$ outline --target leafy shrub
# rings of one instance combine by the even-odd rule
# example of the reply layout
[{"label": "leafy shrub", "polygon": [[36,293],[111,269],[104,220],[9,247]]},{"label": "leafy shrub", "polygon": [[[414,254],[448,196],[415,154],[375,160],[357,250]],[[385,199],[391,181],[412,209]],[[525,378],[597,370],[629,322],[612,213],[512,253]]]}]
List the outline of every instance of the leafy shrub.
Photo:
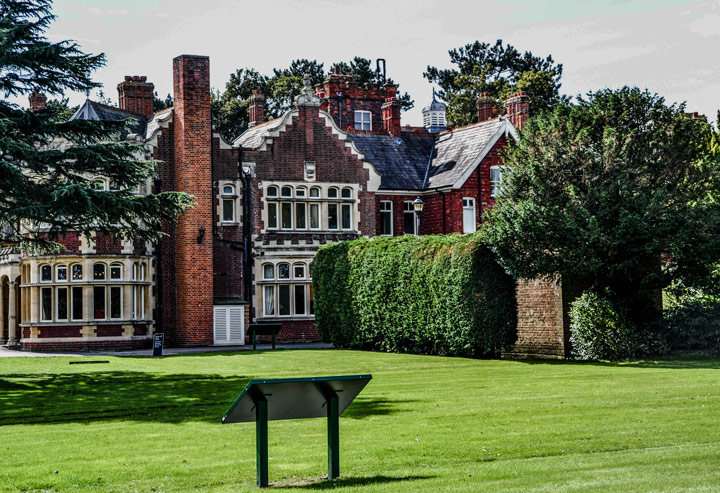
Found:
[{"label": "leafy shrub", "polygon": [[674,306],[667,310],[659,329],[660,334],[671,350],[701,350],[720,351],[720,303],[707,299],[692,299],[684,300],[681,304]]},{"label": "leafy shrub", "polygon": [[570,320],[570,330],[571,354],[573,358],[580,360],[595,360],[600,359],[615,360],[644,357],[655,354],[663,354],[666,350],[664,345],[655,334],[646,330],[639,330],[635,328],[623,310],[616,309],[608,298],[599,295],[592,291],[586,291],[572,303],[569,314]]},{"label": "leafy shrub", "polygon": [[516,324],[515,283],[496,262],[494,256],[476,235],[418,236],[407,235],[402,237],[363,239],[326,246],[318,251],[312,265],[316,323],[320,336],[340,347],[398,352],[476,357],[496,354],[503,345],[513,342]]}]

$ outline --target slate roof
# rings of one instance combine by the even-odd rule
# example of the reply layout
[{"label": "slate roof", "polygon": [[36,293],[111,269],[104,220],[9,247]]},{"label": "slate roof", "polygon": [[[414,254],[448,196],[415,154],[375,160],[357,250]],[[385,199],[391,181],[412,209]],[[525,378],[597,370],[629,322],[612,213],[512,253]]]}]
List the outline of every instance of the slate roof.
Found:
[{"label": "slate roof", "polygon": [[394,137],[387,135],[357,134],[348,134],[348,140],[353,141],[357,149],[364,154],[366,160],[370,161],[381,175],[381,189],[423,190],[423,182],[435,139],[431,136],[408,136]]},{"label": "slate roof", "polygon": [[[380,190],[424,190],[451,187],[472,170],[482,155],[500,134],[506,132],[515,133],[514,128],[508,120],[498,118],[430,135],[405,135],[398,137],[387,135],[347,133],[346,137],[364,157],[368,161],[372,164],[381,176]],[[257,149],[263,145],[265,137],[269,136],[294,114],[290,112],[279,118],[252,127],[236,138],[233,144],[242,146],[247,149]]]},{"label": "slate roof", "polygon": [[[115,107],[106,105],[92,101],[88,99],[76,112],[70,119],[72,120],[79,119],[105,121],[117,121],[131,118],[136,120],[136,123],[130,125],[129,130],[133,133],[139,134],[144,136],[147,124],[147,118],[143,116],[128,112]],[[123,138],[125,137],[126,133],[124,133]]]},{"label": "slate roof", "polygon": [[467,172],[495,135],[504,125],[511,125],[504,120],[494,119],[483,122],[443,132],[437,135],[434,154],[428,174],[428,178],[424,188],[432,189],[452,186]]},{"label": "slate roof", "polygon": [[264,142],[264,137],[268,135],[273,130],[282,125],[283,122],[288,115],[283,116],[254,126],[245,131],[233,141],[233,144],[238,145],[238,144],[247,149],[258,149]]}]

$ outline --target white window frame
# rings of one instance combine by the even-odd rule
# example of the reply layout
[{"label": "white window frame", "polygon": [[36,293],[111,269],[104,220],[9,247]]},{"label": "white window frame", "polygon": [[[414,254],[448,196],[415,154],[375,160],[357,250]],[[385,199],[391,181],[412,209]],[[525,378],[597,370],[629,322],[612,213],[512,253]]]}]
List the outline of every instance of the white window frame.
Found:
[{"label": "white window frame", "polygon": [[[44,264],[39,266],[39,281],[42,283],[51,283],[53,280],[53,269],[51,265],[49,264]],[[45,268],[49,269],[50,279],[46,280],[43,279],[43,269]]]},{"label": "white window frame", "polygon": [[[123,320],[124,296],[124,290],[122,286],[116,285],[110,285],[107,290],[107,320]],[[113,289],[119,290],[120,296],[120,317],[112,317],[112,295]]]},{"label": "white window frame", "polygon": [[[55,288],[55,308],[54,312],[55,316],[55,320],[65,322],[69,321],[71,308],[71,303],[70,286],[60,286]],[[61,318],[59,312],[59,296],[58,294],[60,290],[66,290],[66,314],[65,318]]]},{"label": "white window frame", "polygon": [[[414,208],[413,201],[403,201],[403,230],[404,234],[417,234],[417,220]],[[412,226],[413,224],[412,232],[405,232],[405,222],[407,214],[412,214]]]},{"label": "white window frame", "polygon": [[370,111],[362,110],[354,110],[354,126],[355,130],[372,131],[372,114]]},{"label": "white window frame", "polygon": [[[393,236],[394,225],[393,224],[393,202],[389,200],[380,200],[380,236]],[[389,220],[390,226],[390,233],[382,233],[383,221],[383,213],[389,214],[390,222]],[[383,210],[383,205],[388,205],[389,208]]]},{"label": "white window frame", "polygon": [[[490,198],[496,198],[501,189],[504,169],[504,166],[495,165],[490,167],[490,181],[491,191]],[[493,172],[496,171],[499,177],[499,180],[493,180]]]},{"label": "white window frame", "polygon": [[[53,304],[54,306],[53,288],[49,286],[45,287],[40,287],[40,301],[39,305],[40,311],[39,317],[41,322],[49,322],[53,321]],[[44,317],[45,313],[44,314],[43,303],[44,293],[46,293],[49,292],[50,298],[50,305],[48,313],[49,317]]]},{"label": "white window frame", "polygon": [[[67,282],[69,281],[68,277],[69,271],[67,264],[60,264],[55,267],[55,278],[57,282]],[[65,271],[65,279],[60,279],[58,272],[62,269],[66,270]]]},{"label": "white window frame", "polygon": [[[119,263],[112,263],[109,268],[110,272],[110,280],[122,280],[123,278],[123,265]],[[113,270],[115,269],[119,269],[120,275],[119,273],[119,277],[114,277],[113,274]]]},{"label": "white window frame", "polygon": [[[237,195],[235,192],[236,188],[234,184],[230,183],[220,183],[220,209],[219,214],[221,223],[236,223],[237,211]],[[231,218],[225,218],[225,207],[228,202],[230,204]],[[225,190],[229,188],[229,191]]]}]

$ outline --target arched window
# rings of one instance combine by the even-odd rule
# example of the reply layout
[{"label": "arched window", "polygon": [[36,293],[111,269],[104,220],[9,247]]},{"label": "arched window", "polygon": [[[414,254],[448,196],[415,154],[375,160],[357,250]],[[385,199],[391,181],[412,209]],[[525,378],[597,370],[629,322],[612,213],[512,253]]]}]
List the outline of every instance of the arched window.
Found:
[{"label": "arched window", "polygon": [[235,206],[236,202],[235,189],[233,185],[223,185],[222,189],[221,208],[221,220],[224,222],[235,222]]},{"label": "arched window", "polygon": [[264,264],[263,267],[263,279],[269,280],[274,279],[274,265],[272,264]]},{"label": "arched window", "polygon": [[40,266],[40,281],[43,282],[51,282],[52,280],[52,269],[50,265],[47,264],[45,265]]},{"label": "arched window", "polygon": [[315,197],[313,198],[320,197],[320,188],[314,187],[310,189],[310,197]]},{"label": "arched window", "polygon": [[73,264],[71,267],[71,275],[72,281],[79,281],[83,279],[83,266],[80,264]]},{"label": "arched window", "polygon": [[306,267],[304,263],[297,263],[293,264],[293,278],[296,279],[305,279],[306,275]]},{"label": "arched window", "polygon": [[65,265],[57,265],[56,268],[56,280],[64,282],[67,281],[67,266]]},{"label": "arched window", "polygon": [[143,281],[146,279],[146,264],[144,263],[140,263],[140,280]]},{"label": "arched window", "polygon": [[93,266],[93,280],[98,281],[107,279],[106,278],[106,268],[105,264],[101,263],[95,263]]},{"label": "arched window", "polygon": [[270,197],[277,197],[278,195],[278,188],[275,186],[271,186],[267,188],[267,196]]},{"label": "arched window", "polygon": [[288,186],[283,186],[281,189],[281,196],[284,197],[292,197],[293,193],[292,192],[292,187]]},{"label": "arched window", "polygon": [[342,198],[352,198],[352,189],[348,187],[346,187],[342,189]]},{"label": "arched window", "polygon": [[138,279],[138,275],[139,267],[138,262],[134,262],[133,264],[132,271],[132,280],[136,280]]},{"label": "arched window", "polygon": [[286,263],[280,263],[282,264],[278,264],[278,278],[281,279],[289,279],[290,277],[290,265]]},{"label": "arched window", "polygon": [[306,197],[306,188],[304,187],[297,187],[295,193],[296,197]]},{"label": "arched window", "polygon": [[338,189],[333,187],[328,189],[328,198],[337,198],[338,196]]},{"label": "arched window", "polygon": [[110,279],[113,280],[121,280],[122,278],[122,264],[116,263],[110,265]]}]

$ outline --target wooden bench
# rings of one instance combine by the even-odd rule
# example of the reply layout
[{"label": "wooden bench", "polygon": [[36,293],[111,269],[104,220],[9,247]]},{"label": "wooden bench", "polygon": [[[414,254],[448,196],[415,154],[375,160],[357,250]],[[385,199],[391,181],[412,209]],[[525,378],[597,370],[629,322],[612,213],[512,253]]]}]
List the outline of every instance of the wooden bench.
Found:
[{"label": "wooden bench", "polygon": [[274,350],[276,347],[276,337],[280,330],[282,325],[281,323],[250,323],[249,326],[250,336],[252,340],[253,350],[256,350],[256,339],[258,335],[272,335],[272,349]]}]

